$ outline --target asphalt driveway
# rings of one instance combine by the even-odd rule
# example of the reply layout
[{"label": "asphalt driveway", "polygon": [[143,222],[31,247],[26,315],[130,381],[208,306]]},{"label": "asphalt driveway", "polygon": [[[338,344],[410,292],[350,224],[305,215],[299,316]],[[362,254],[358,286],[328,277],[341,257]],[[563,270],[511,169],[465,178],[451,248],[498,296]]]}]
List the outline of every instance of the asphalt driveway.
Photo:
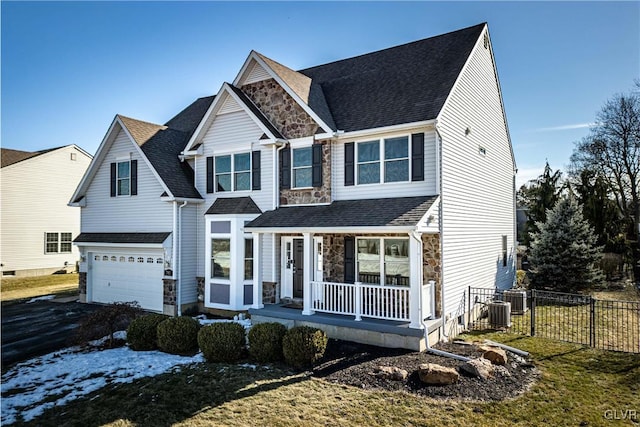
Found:
[{"label": "asphalt driveway", "polygon": [[95,310],[100,306],[75,302],[38,301],[31,303],[20,303],[2,306],[1,321],[1,357],[3,370],[14,363],[61,349],[69,345],[75,329],[83,317]]}]

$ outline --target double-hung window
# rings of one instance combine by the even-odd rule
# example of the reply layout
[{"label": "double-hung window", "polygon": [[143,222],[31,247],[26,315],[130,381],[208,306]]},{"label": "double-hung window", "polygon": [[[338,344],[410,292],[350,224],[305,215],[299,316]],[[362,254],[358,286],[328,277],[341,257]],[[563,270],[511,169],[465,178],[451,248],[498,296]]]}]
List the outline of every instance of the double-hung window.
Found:
[{"label": "double-hung window", "polygon": [[49,254],[52,253],[72,253],[72,233],[47,232],[45,235],[45,253]]},{"label": "double-hung window", "polygon": [[123,162],[118,162],[116,170],[117,170],[116,182],[117,194],[119,196],[130,195],[130,181],[131,177],[130,170],[130,161],[125,161]]},{"label": "double-hung window", "polygon": [[217,192],[236,191],[247,191],[251,189],[251,153],[240,153],[232,155],[215,156],[215,179]]},{"label": "double-hung window", "polygon": [[312,187],[312,147],[304,147],[306,148],[293,149],[293,160],[292,164],[293,186],[295,188],[301,188]]},{"label": "double-hung window", "polygon": [[231,255],[231,247],[229,238],[211,238],[211,277],[213,278],[230,279]]},{"label": "double-hung window", "polygon": [[409,275],[410,269],[408,249],[409,241],[407,238],[357,238],[357,280],[364,283],[405,286],[409,285]]},{"label": "double-hung window", "polygon": [[357,143],[357,184],[370,184],[384,182],[402,182],[409,181],[409,173],[410,169],[409,158],[409,140],[408,136],[404,136],[371,141],[361,142]]}]

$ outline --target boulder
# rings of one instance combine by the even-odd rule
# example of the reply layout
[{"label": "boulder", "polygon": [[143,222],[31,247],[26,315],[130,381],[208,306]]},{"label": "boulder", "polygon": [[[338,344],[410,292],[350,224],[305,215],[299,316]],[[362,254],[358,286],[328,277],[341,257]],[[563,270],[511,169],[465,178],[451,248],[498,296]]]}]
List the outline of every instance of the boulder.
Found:
[{"label": "boulder", "polygon": [[418,371],[419,377],[422,382],[429,385],[447,385],[456,383],[459,379],[459,375],[456,369],[442,366],[437,364],[428,363],[426,364],[421,364]]},{"label": "boulder", "polygon": [[480,358],[476,358],[464,363],[460,368],[463,371],[473,376],[482,378],[483,379],[487,379],[492,376],[494,369],[492,362],[488,360],[481,357]]},{"label": "boulder", "polygon": [[404,381],[408,377],[408,373],[406,370],[395,367],[384,366],[380,366],[375,369],[375,375],[382,378],[389,380],[398,381]]},{"label": "boulder", "polygon": [[506,351],[498,347],[486,346],[482,346],[478,349],[483,352],[482,357],[490,361],[494,364],[499,365],[505,365],[507,362],[507,356]]}]

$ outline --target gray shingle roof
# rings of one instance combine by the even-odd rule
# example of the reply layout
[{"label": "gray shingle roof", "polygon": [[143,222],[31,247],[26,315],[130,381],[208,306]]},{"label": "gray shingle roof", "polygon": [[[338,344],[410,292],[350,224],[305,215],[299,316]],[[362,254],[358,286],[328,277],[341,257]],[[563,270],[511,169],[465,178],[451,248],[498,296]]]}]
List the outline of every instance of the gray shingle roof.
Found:
[{"label": "gray shingle roof", "polygon": [[76,243],[104,243],[127,244],[160,244],[164,242],[171,233],[169,232],[158,232],[154,233],[82,233],[73,241]]},{"label": "gray shingle roof", "polygon": [[210,207],[206,212],[206,214],[258,214],[263,213],[250,197],[238,197],[236,198],[218,198]]},{"label": "gray shingle roof", "polygon": [[195,198],[202,198],[194,185],[194,172],[186,162],[180,162],[178,156],[184,149],[189,139],[215,97],[212,96],[198,99],[164,125],[160,125],[120,116],[119,117],[143,152],[169,189],[174,197]]},{"label": "gray shingle roof", "polygon": [[356,200],[333,201],[330,205],[312,206],[283,207],[275,210],[266,212],[248,224],[247,227],[264,228],[311,228],[356,227],[415,226],[429,209],[437,198],[436,196],[412,197]]},{"label": "gray shingle roof", "polygon": [[436,118],[482,31],[485,23],[472,27],[347,59],[298,71],[312,79],[314,84],[320,85],[337,129],[351,131],[428,120]]}]

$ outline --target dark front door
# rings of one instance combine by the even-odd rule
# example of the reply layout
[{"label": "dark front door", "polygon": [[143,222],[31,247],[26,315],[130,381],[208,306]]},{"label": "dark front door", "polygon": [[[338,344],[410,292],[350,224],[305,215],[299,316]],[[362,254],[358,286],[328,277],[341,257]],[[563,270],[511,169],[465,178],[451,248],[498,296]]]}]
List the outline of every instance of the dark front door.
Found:
[{"label": "dark front door", "polygon": [[303,291],[304,269],[304,239],[293,239],[293,258],[294,262],[293,283],[293,298],[303,298]]}]

